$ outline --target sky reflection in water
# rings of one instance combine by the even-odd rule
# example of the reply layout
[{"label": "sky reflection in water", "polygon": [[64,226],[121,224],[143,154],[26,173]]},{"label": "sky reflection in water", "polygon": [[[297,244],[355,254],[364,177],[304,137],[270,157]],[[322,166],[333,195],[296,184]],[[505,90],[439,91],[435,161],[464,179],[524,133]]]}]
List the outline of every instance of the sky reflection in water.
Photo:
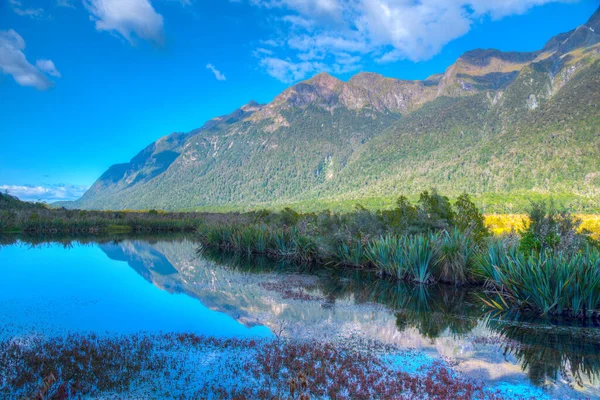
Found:
[{"label": "sky reflection in water", "polygon": [[68,331],[124,333],[140,331],[157,332],[189,331],[205,335],[224,337],[273,336],[273,332],[296,338],[345,340],[357,335],[419,351],[411,359],[425,363],[438,357],[450,357],[467,374],[513,394],[542,395],[541,388],[550,396],[599,397],[600,337],[598,328],[557,326],[545,321],[515,321],[508,318],[482,318],[477,293],[446,288],[424,288],[397,284],[360,272],[315,272],[285,264],[215,253],[197,254],[197,244],[187,239],[153,241],[127,240],[65,246],[57,243],[32,247],[28,244],[18,243],[0,247],[0,320],[9,327],[9,335],[35,331],[45,334],[60,334]]}]

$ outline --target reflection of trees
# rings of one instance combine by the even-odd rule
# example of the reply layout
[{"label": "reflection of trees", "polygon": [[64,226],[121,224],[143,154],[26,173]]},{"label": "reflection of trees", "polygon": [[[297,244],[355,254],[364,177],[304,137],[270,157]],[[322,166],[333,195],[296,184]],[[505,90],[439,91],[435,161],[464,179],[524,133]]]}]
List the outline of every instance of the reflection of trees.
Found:
[{"label": "reflection of trees", "polygon": [[418,329],[421,334],[432,339],[439,337],[447,328],[452,334],[462,335],[471,331],[477,324],[478,309],[472,304],[471,297],[468,291],[452,287],[415,285],[385,279],[375,273],[358,269],[316,268],[309,266],[297,266],[285,261],[275,262],[265,258],[242,255],[236,253],[216,251],[209,249],[200,251],[203,257],[237,270],[254,273],[273,272],[310,272],[319,277],[317,287],[330,304],[335,303],[336,299],[352,297],[356,303],[378,303],[397,311],[396,316],[398,329],[402,331],[410,327]]},{"label": "reflection of trees", "polygon": [[467,300],[469,296],[467,292],[462,290],[455,290],[452,294],[444,288],[430,288],[420,285],[408,289],[404,303],[396,315],[396,323],[400,331],[409,327],[414,327],[424,336],[433,340],[447,330],[454,335],[460,336],[468,333],[477,325],[476,310]]},{"label": "reflection of trees", "polygon": [[487,320],[487,325],[491,330],[500,334],[504,340],[504,354],[513,354],[520,362],[523,369],[527,369],[530,379],[537,384],[541,384],[547,379],[556,380],[559,374],[566,376],[566,372],[570,372],[581,387],[584,377],[593,383],[600,381],[600,340],[598,332],[591,329],[587,329],[563,327],[551,327],[537,323],[525,323],[514,319],[491,319]]},{"label": "reflection of trees", "polygon": [[41,247],[55,244],[59,244],[66,248],[71,248],[75,245],[92,245],[110,243],[118,244],[124,241],[142,240],[152,244],[162,241],[180,241],[188,239],[193,239],[193,235],[182,233],[139,233],[113,234],[109,233],[93,234],[86,233],[78,234],[73,233],[67,234],[63,233],[49,234],[25,234],[20,234],[0,235],[0,246],[12,245],[21,242],[32,247]]}]

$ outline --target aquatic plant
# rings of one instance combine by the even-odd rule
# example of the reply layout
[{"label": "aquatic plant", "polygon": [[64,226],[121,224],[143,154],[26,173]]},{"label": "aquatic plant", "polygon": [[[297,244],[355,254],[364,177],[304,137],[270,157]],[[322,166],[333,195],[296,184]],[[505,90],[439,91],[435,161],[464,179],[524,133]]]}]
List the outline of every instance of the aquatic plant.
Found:
[{"label": "aquatic plant", "polygon": [[515,245],[500,238],[493,238],[487,242],[487,248],[476,256],[475,266],[476,264],[475,272],[476,276],[484,281],[485,286],[498,289],[502,284],[505,279],[503,273],[509,261],[509,255],[514,255],[519,251]]},{"label": "aquatic plant", "polygon": [[[393,352],[393,348],[368,342],[361,345],[370,351],[359,351],[353,346],[313,341],[242,339],[225,339],[200,336],[190,333],[107,336],[83,335],[32,339],[25,343],[20,340],[0,340],[0,398],[20,398],[31,397],[47,386],[47,398],[129,397],[142,398],[243,398],[262,399],[285,398],[339,398],[341,393],[350,398],[395,398],[400,394],[409,398],[464,399],[497,398],[495,393],[485,390],[482,383],[463,378],[454,373],[446,363],[437,362],[420,370],[418,374],[408,374],[390,366],[381,355]],[[52,374],[53,378],[42,380]]]}]

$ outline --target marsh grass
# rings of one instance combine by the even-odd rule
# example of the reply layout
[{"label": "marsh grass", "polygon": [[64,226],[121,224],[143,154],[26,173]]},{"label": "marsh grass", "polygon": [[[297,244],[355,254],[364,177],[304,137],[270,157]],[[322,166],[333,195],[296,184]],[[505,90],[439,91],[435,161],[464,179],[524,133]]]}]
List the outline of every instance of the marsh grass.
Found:
[{"label": "marsh grass", "polygon": [[210,216],[194,213],[169,213],[92,211],[36,208],[33,209],[0,210],[0,232],[13,233],[59,234],[68,233],[74,234],[93,233],[119,233],[142,232],[194,232],[199,224],[205,221]]}]

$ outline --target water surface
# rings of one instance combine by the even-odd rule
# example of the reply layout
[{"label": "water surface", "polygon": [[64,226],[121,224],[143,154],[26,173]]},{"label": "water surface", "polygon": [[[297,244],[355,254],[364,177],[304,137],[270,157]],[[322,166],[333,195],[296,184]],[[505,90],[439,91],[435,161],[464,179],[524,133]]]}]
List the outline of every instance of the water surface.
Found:
[{"label": "water surface", "polygon": [[198,244],[191,238],[182,237],[153,240],[123,237],[116,240],[32,244],[31,240],[10,240],[0,250],[0,320],[2,337],[17,337],[31,334],[49,336],[75,332],[91,332],[110,335],[142,332],[187,332],[216,337],[280,337],[348,342],[360,337],[390,344],[407,351],[401,355],[391,354],[388,361],[409,372],[438,359],[449,361],[462,373],[484,382],[507,396],[518,395],[541,397],[599,398],[600,336],[598,327],[501,316],[484,316],[478,291],[439,287],[410,286],[383,280],[372,274],[357,271],[317,270],[259,259],[198,251]]}]

